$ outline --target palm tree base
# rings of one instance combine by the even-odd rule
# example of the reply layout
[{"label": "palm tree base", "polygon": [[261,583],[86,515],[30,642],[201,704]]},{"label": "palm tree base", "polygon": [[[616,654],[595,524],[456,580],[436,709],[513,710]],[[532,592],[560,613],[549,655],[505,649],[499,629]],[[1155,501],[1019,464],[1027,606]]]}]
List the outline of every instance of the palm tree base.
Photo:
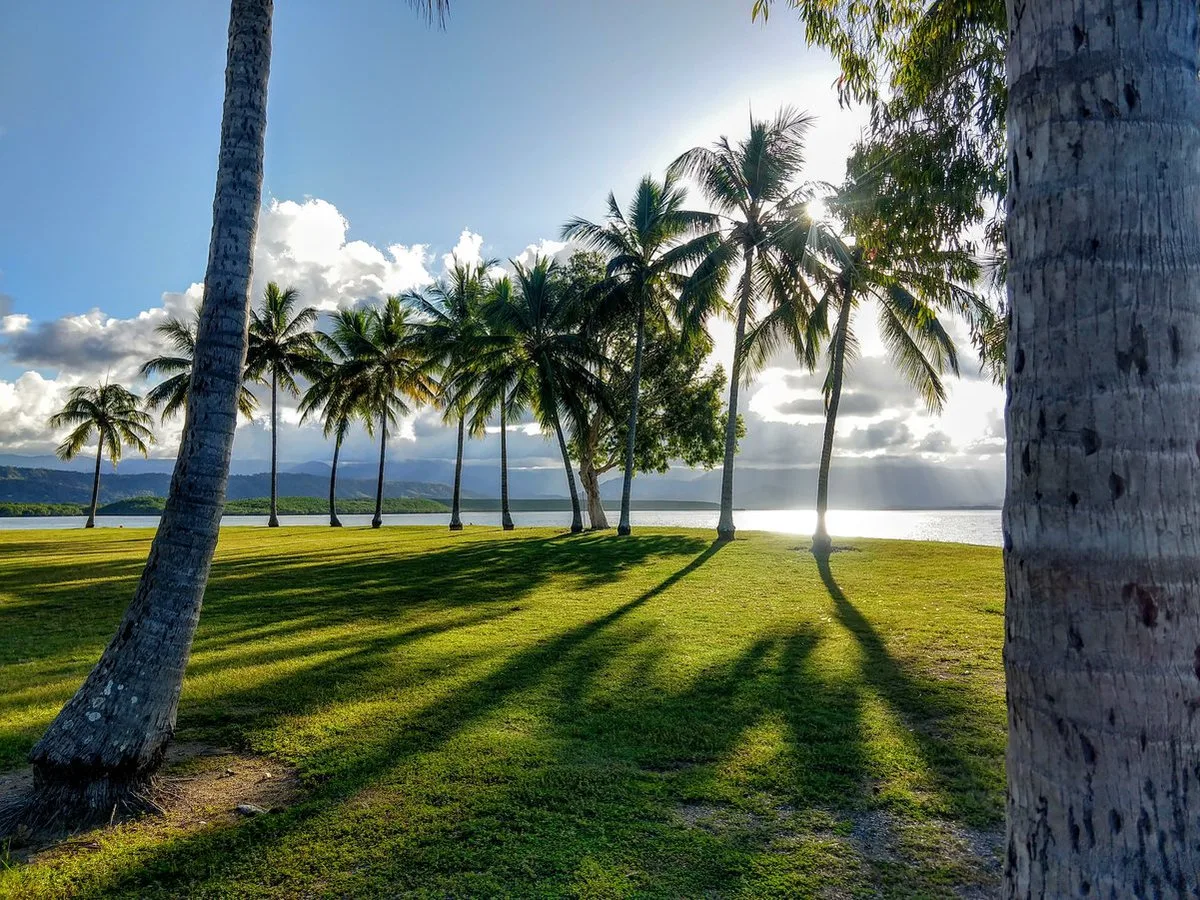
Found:
[{"label": "palm tree base", "polygon": [[733,541],[735,538],[736,531],[733,527],[726,530],[718,528],[716,541],[721,543]]},{"label": "palm tree base", "polygon": [[105,775],[102,770],[91,770],[86,774],[76,770],[57,770],[39,766],[34,770],[34,784],[29,791],[0,806],[0,839],[17,834],[72,831],[109,822],[116,816],[140,814],[153,809],[154,780],[153,771],[119,775],[115,772]]},{"label": "palm tree base", "polygon": [[828,556],[832,550],[832,539],[827,533],[819,532],[813,535],[811,551],[815,556]]},{"label": "palm tree base", "polygon": [[89,517],[85,523],[84,528],[95,528],[95,523],[94,519]]},{"label": "palm tree base", "polygon": [[372,528],[377,529],[382,526],[382,518],[377,517],[372,520],[371,525]]},{"label": "palm tree base", "polygon": [[452,521],[449,525],[449,531],[455,532],[462,531],[464,527],[462,521]]},{"label": "palm tree base", "polygon": [[343,527],[343,524],[338,517],[334,516],[335,517],[331,517],[330,524],[331,527]]},{"label": "palm tree base", "polygon": [[617,534],[620,536],[626,536],[630,535],[632,530],[630,525],[626,524],[620,524],[617,529]]},{"label": "palm tree base", "polygon": [[502,522],[502,529],[505,531],[510,531],[515,529],[515,524],[510,517],[505,516]]},{"label": "palm tree base", "polygon": [[582,533],[584,529],[582,523],[575,522],[571,525],[570,529],[570,533],[575,534]]},{"label": "palm tree base", "polygon": [[268,527],[280,527],[280,523],[277,517],[273,515],[269,518]]}]

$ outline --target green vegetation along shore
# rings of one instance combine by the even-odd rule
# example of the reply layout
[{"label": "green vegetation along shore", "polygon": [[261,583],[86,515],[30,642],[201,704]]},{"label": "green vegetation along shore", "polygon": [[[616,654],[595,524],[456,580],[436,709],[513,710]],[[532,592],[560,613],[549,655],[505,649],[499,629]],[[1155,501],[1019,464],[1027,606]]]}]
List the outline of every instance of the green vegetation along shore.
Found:
[{"label": "green vegetation along shore", "polygon": [[[999,550],[943,544],[860,541],[833,554],[824,570],[794,537],[759,535],[715,547],[703,531],[641,529],[629,538],[539,530],[341,529],[224,530],[184,688],[177,739],[181,746],[233,753],[169,767],[183,791],[208,767],[291,780],[295,793],[265,815],[236,816],[229,793],[208,795],[166,823],[155,817],[76,837],[67,847],[25,862],[18,848],[0,848],[0,895],[27,898],[387,896],[986,896],[997,887],[1004,792],[1003,588]],[[0,779],[13,772],[91,667],[119,620],[148,552],[150,531],[0,532]]]}]

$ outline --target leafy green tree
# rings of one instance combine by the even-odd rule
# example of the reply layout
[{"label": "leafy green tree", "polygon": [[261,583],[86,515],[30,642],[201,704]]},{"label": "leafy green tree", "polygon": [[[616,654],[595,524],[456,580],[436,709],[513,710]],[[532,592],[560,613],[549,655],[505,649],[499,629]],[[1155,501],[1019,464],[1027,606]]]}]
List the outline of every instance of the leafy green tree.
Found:
[{"label": "leafy green tree", "polygon": [[804,322],[815,301],[805,276],[812,263],[808,242],[811,230],[806,205],[812,189],[797,182],[805,163],[804,144],[812,119],[807,115],[785,107],[773,120],[751,119],[749,136],[736,144],[724,136],[711,147],[695,147],[674,161],[671,171],[692,176],[725,223],[718,242],[698,268],[706,281],[723,284],[731,271],[740,264],[735,303],[735,347],[729,386],[718,539],[730,540],[734,537],[733,506],[734,462],[737,445],[739,387],[744,376],[745,334],[758,310],[770,315],[777,333],[788,333],[798,356],[809,358]]},{"label": "leafy green tree", "polygon": [[[603,362],[592,342],[578,330],[578,311],[559,274],[557,263],[540,256],[529,267],[514,261],[513,290],[496,292],[487,313],[496,326],[486,340],[477,341],[481,367],[512,374],[511,387],[503,387],[504,405],[511,410],[531,408],[543,430],[555,434],[562,457],[572,504],[572,534],[583,530],[582,513],[563,423],[578,425],[584,418],[583,404],[588,400],[597,401],[607,390],[596,374]],[[506,385],[507,374],[494,378],[497,384]]]},{"label": "leafy green tree", "polygon": [[95,433],[97,446],[92,492],[86,528],[94,528],[99,494],[101,464],[106,451],[114,466],[121,460],[123,447],[127,446],[136,449],[144,456],[148,455],[148,445],[154,442],[151,417],[141,409],[141,399],[120,385],[107,382],[94,386],[77,386],[72,388],[62,409],[49,419],[49,427],[55,430],[66,428],[72,429],[56,451],[59,458],[65,460],[74,459]]},{"label": "leafy green tree", "polygon": [[365,309],[338,310],[331,316],[332,329],[316,333],[316,340],[324,355],[320,363],[320,371],[304,394],[300,407],[302,422],[313,416],[319,416],[325,436],[334,438],[334,449],[331,467],[329,494],[330,527],[342,527],[336,508],[336,483],[340,449],[355,419],[360,418],[369,428],[373,420],[365,409],[362,380],[355,378],[355,355],[369,338],[371,319]]},{"label": "leafy green tree", "polygon": [[[684,343],[652,321],[645,329],[638,427],[634,456],[636,472],[666,472],[674,459],[690,466],[710,467],[720,461],[724,444],[724,414],[721,396],[726,379],[721,368],[705,371],[711,343],[703,333]],[[580,481],[585,493],[591,529],[609,528],[600,493],[600,477],[621,465],[625,458],[633,360],[635,355],[634,331],[628,310],[608,308],[603,290],[607,275],[603,256],[594,252],[575,252],[559,273],[565,289],[575,297],[581,329],[594,341],[602,359],[596,375],[609,389],[604,403],[581,398],[584,417],[569,443],[572,455],[578,461]]]},{"label": "leafy green tree", "polygon": [[269,527],[278,527],[277,500],[278,396],[280,387],[294,398],[301,395],[296,379],[297,375],[312,378],[319,377],[323,357],[311,330],[318,317],[314,306],[295,310],[300,293],[293,287],[282,289],[272,281],[265,288],[261,308],[251,310],[246,375],[253,381],[271,385],[271,508],[268,523]]},{"label": "leafy green tree", "polygon": [[694,277],[697,263],[712,256],[720,241],[715,232],[717,221],[712,214],[685,209],[686,191],[670,173],[661,182],[648,175],[642,179],[627,209],[624,213],[611,192],[608,199],[608,217],[600,224],[576,217],[564,226],[563,236],[605,255],[610,283],[604,288],[609,314],[624,314],[633,320],[634,350],[631,371],[619,534],[627,536],[631,532],[630,513],[632,482],[636,465],[636,449],[645,338],[648,322],[668,331],[674,318],[691,326],[702,323],[710,313],[722,307],[721,281],[703,269]]},{"label": "leafy green tree", "polygon": [[353,319],[354,327],[346,329],[340,337],[346,342],[345,380],[352,388],[370,434],[374,435],[374,423],[379,424],[380,448],[375,511],[371,527],[381,528],[386,452],[389,428],[399,425],[399,418],[412,412],[410,403],[418,405],[436,402],[440,395],[439,385],[432,373],[435,366],[428,357],[409,308],[399,296],[390,296],[382,306],[369,308],[364,321]]},{"label": "leafy green tree", "polygon": [[[441,402],[448,420],[457,420],[457,444],[450,531],[460,531],[463,527],[461,520],[461,483],[466,422],[471,402],[471,392],[464,389],[455,390],[456,386],[464,387],[472,381],[469,377],[455,378],[457,372],[472,365],[473,359],[467,349],[483,327],[481,308],[490,286],[489,270],[497,264],[498,260],[485,260],[470,265],[455,258],[448,276],[424,291],[407,293],[405,300],[417,310],[422,317],[416,326],[418,336],[429,358],[439,364],[443,372]],[[479,437],[481,432],[473,432],[472,436]]]},{"label": "leafy green tree", "polygon": [[[261,203],[268,80],[272,45],[273,0],[231,0],[224,98],[210,244],[183,435],[167,501],[144,571],[118,630],[94,668],[30,753],[35,789],[0,819],[0,833],[18,823],[34,827],[51,820],[62,827],[110,817],[115,809],[136,804],[162,760],[174,730],[181,687],[219,532],[245,364],[253,253]],[[432,19],[445,13],[449,0],[410,0]],[[125,691],[111,691],[113,683],[126,685]]]},{"label": "leafy green tree", "polygon": [[[142,377],[167,376],[147,392],[144,403],[150,410],[162,407],[161,422],[171,418],[186,407],[193,363],[200,313],[198,309],[190,322],[172,316],[156,327],[155,332],[167,339],[175,351],[175,356],[162,355],[151,358],[140,367]],[[252,417],[257,407],[257,399],[250,388],[243,383],[238,397],[238,412],[248,418]]]}]

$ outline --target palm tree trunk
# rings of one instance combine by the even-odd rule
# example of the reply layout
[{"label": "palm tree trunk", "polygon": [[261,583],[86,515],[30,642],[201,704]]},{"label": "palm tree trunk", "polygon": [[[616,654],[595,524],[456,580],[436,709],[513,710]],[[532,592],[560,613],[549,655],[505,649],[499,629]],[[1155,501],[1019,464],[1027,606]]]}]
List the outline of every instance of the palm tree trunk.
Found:
[{"label": "palm tree trunk", "polygon": [[279,527],[277,511],[277,375],[273,370],[271,389],[271,464],[270,487],[270,507],[268,527]]},{"label": "palm tree trunk", "polygon": [[376,504],[374,516],[372,522],[372,528],[380,528],[382,524],[382,512],[384,485],[385,461],[387,434],[387,417],[385,412],[381,417],[380,455],[379,459]]},{"label": "palm tree trunk", "polygon": [[510,514],[509,501],[506,413],[503,401],[500,408],[501,465],[501,494],[502,516],[502,529],[506,531],[515,529],[515,525]]},{"label": "palm tree trunk", "polygon": [[98,434],[98,447],[95,466],[90,508],[89,515],[85,523],[85,528],[94,528],[98,504],[99,489],[103,449],[103,436]]},{"label": "palm tree trunk", "polygon": [[335,440],[335,446],[331,469],[329,496],[330,527],[343,527],[336,511],[336,483],[338,462],[342,440],[339,434]]},{"label": "palm tree trunk", "polygon": [[572,514],[571,533],[579,533],[583,531],[582,518],[579,499],[567,444],[557,414],[554,419],[555,428],[566,473],[572,506]]},{"label": "palm tree trunk", "polygon": [[161,762],[175,726],[180,690],[219,532],[246,353],[253,251],[260,207],[273,0],[232,0],[224,103],[212,233],[184,429],[166,504],[145,568],[118,631],[77,693],[64,707],[30,754],[35,776],[32,802],[11,818],[34,824],[53,818],[59,825],[109,817],[115,808],[133,803]]},{"label": "palm tree trunk", "polygon": [[734,459],[737,447],[738,396],[741,373],[741,357],[752,287],[752,272],[755,250],[751,244],[744,251],[744,272],[739,294],[734,346],[734,356],[732,361],[727,416],[718,530],[718,541],[728,541],[734,539],[733,503]]},{"label": "palm tree trunk", "polygon": [[1200,391],[1200,167],[1200,82],[1197,77],[1197,5],[1194,1],[1062,0],[1009,5],[1009,205],[1008,482],[1005,511],[1008,833],[1004,893],[1007,897],[1194,897],[1200,865],[1200,544],[1200,471],[1196,398]]},{"label": "palm tree trunk", "polygon": [[461,480],[463,461],[464,447],[465,417],[461,416],[458,427],[456,463],[452,504],[452,513],[449,527],[450,531],[461,531],[463,527],[460,515],[461,505]]},{"label": "palm tree trunk", "polygon": [[836,427],[836,422],[844,376],[846,342],[853,297],[853,284],[848,274],[836,327],[831,365],[832,374],[830,395],[828,401],[818,479],[816,502],[817,523],[812,542],[812,553],[826,556],[832,548],[832,542],[827,530],[826,517],[828,502],[829,475]]},{"label": "palm tree trunk", "polygon": [[[645,314],[645,299],[643,295],[639,303],[636,329],[635,352],[632,376],[629,419],[627,428],[625,462],[623,477],[620,517],[617,531],[618,535],[629,535],[631,531],[631,494],[635,463],[636,434],[640,397],[640,386],[644,346]],[[594,518],[592,527],[596,527]]]}]

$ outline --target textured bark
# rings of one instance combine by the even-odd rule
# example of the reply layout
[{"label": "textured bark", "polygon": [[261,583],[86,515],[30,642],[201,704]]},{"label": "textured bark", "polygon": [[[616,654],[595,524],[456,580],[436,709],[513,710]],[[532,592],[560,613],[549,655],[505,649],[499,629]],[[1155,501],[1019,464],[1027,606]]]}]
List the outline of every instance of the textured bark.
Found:
[{"label": "textured bark", "polygon": [[1027,3],[1009,0],[1009,290],[1012,318],[1008,349],[1008,487],[1004,513],[1007,594],[1005,659],[1008,691],[1008,839],[1004,894],[1009,897],[1200,897],[1200,616],[1200,315],[1200,87],[1197,80],[1197,4],[1192,0],[1085,0]]},{"label": "textured bark", "polygon": [[816,502],[817,521],[812,546],[812,553],[827,554],[831,549],[832,544],[826,525],[829,479],[837,416],[844,377],[846,339],[852,305],[852,284],[846,283],[834,337],[835,343],[833,348],[831,389],[827,408],[818,478]]},{"label": "textured bark", "polygon": [[506,531],[515,529],[515,525],[510,514],[509,500],[507,441],[507,433],[506,414],[503,404],[501,404],[500,415],[501,461],[501,495],[502,517],[502,529]]},{"label": "textured bark", "polygon": [[226,86],[213,214],[214,219],[184,429],[165,508],[144,570],[118,631],[79,691],[67,703],[30,754],[35,778],[33,802],[21,812],[25,821],[77,823],[98,817],[108,818],[115,807],[132,801],[158,767],[174,730],[180,690],[218,536],[238,409],[238,397],[246,354],[252,256],[260,206],[271,32],[272,0],[232,0]]},{"label": "textured bark", "polygon": [[382,527],[382,512],[384,485],[385,461],[387,434],[387,422],[386,415],[381,415],[380,442],[380,451],[378,471],[376,502],[375,512],[371,525],[376,529]]},{"label": "textured bark", "polygon": [[724,541],[734,539],[735,529],[733,519],[733,498],[734,462],[737,445],[737,417],[739,386],[741,374],[741,355],[749,304],[753,287],[751,277],[755,252],[752,246],[744,250],[744,272],[739,291],[734,347],[734,356],[732,360],[727,417],[718,528],[718,540]]},{"label": "textured bark", "polygon": [[336,488],[337,470],[342,440],[339,437],[335,439],[335,446],[331,469],[329,497],[330,523],[331,527],[342,527],[342,524],[337,514],[336,507]]},{"label": "textured bark", "polygon": [[610,526],[602,502],[600,487],[599,475],[590,459],[586,458],[580,463],[580,479],[587,500],[588,514],[590,526],[593,530],[607,530]]},{"label": "textured bark", "polygon": [[573,517],[570,529],[572,533],[578,533],[583,531],[582,517],[579,499],[567,444],[559,421],[556,417],[554,424],[566,473],[572,506]]},{"label": "textured bark", "polygon": [[461,416],[458,427],[456,463],[453,489],[452,512],[449,527],[450,531],[461,531],[463,527],[460,514],[461,508],[461,481],[464,451],[465,429],[465,419]]},{"label": "textured bark", "polygon": [[98,446],[95,465],[90,507],[88,517],[85,523],[85,528],[94,528],[98,505],[99,490],[104,441],[98,435]]},{"label": "textured bark", "polygon": [[268,527],[279,527],[277,508],[277,376],[273,371],[271,389],[271,463],[270,486],[270,505]]},{"label": "textured bark", "polygon": [[[640,387],[644,346],[645,316],[645,302],[644,297],[639,305],[636,329],[635,352],[632,375],[630,415],[628,420],[620,515],[617,532],[619,536],[631,534],[631,491],[634,472],[636,436],[640,397]],[[592,527],[597,527],[594,519]]]}]

